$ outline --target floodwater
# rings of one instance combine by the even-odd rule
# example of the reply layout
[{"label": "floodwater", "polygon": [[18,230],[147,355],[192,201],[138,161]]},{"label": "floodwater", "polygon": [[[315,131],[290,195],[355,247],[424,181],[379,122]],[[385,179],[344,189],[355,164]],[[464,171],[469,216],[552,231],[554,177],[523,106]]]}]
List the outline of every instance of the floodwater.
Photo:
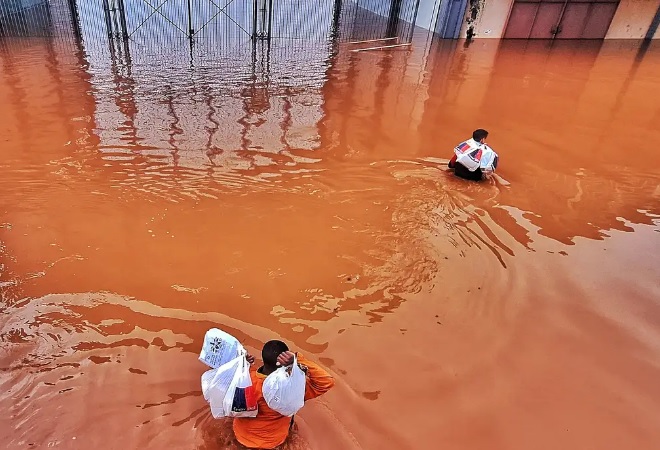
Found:
[{"label": "floodwater", "polygon": [[[660,439],[660,152],[653,147],[660,139],[660,48],[631,42],[432,42],[419,38],[412,50],[352,53],[347,43],[333,49],[260,49],[255,58],[228,60],[173,45],[168,55],[81,48],[55,40],[38,38],[5,40],[0,53],[0,339],[0,440],[5,448],[234,448],[228,422],[213,420],[199,390],[203,365],[196,359],[206,330],[214,325],[238,336],[253,353],[268,339],[279,338],[325,365],[337,379],[336,389],[307,405],[297,418],[297,431],[285,449],[459,449],[464,450],[655,449]],[[443,168],[453,147],[479,126],[490,130],[489,144],[501,154],[500,179],[476,185],[455,178]]]}]

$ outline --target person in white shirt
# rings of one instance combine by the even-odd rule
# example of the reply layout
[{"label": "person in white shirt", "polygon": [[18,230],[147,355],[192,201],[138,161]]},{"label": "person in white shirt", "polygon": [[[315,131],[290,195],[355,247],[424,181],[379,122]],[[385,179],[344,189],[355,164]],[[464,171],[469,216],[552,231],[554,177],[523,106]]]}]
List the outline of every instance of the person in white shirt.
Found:
[{"label": "person in white shirt", "polygon": [[496,152],[489,147],[484,141],[488,136],[488,132],[483,129],[478,129],[473,132],[472,138],[457,145],[454,150],[454,155],[449,162],[449,168],[454,169],[455,175],[465,179],[477,181],[483,180],[484,176],[492,174],[497,167],[499,157]]}]

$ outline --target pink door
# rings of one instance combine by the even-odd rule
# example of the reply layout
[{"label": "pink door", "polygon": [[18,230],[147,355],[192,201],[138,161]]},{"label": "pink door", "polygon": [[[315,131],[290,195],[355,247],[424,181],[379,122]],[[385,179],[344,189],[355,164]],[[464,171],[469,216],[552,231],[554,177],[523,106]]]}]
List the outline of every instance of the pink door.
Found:
[{"label": "pink door", "polygon": [[538,3],[529,3],[515,2],[509,18],[504,37],[504,38],[517,39],[528,39],[531,31],[538,8]]},{"label": "pink door", "polygon": [[532,39],[552,39],[554,36],[554,31],[561,18],[565,6],[564,2],[560,3],[540,3],[536,17],[529,38]]},{"label": "pink door", "polygon": [[592,4],[588,3],[570,3],[567,4],[561,21],[557,30],[556,38],[563,39],[581,39],[585,23],[589,14]]},{"label": "pink door", "polygon": [[586,21],[582,35],[582,39],[600,39],[604,38],[608,30],[618,6],[618,2],[611,2],[609,3],[593,3],[591,12]]},{"label": "pink door", "polygon": [[505,33],[503,38],[524,39],[600,39],[604,38],[619,4],[618,0],[515,0],[509,19]]}]

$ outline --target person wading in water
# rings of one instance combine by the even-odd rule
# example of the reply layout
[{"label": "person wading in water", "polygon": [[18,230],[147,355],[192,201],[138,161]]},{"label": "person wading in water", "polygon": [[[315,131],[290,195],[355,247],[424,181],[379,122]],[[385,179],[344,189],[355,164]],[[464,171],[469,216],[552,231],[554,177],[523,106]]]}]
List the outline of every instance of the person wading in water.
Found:
[{"label": "person wading in water", "polygon": [[448,167],[453,169],[456,176],[469,180],[478,181],[482,180],[484,176],[492,174],[497,168],[499,157],[484,141],[488,136],[488,132],[483,129],[478,129],[473,132],[472,138],[457,145],[454,150],[454,155],[449,162]]},{"label": "person wading in water", "polygon": [[[285,442],[293,425],[293,417],[286,417],[268,407],[263,395],[262,388],[264,380],[269,375],[280,367],[291,366],[296,356],[300,367],[306,375],[305,401],[315,398],[325,393],[333,387],[335,382],[332,376],[323,368],[298,353],[292,353],[284,342],[276,340],[271,340],[264,345],[262,352],[263,366],[256,370],[251,370],[250,376],[257,395],[258,413],[255,418],[234,418],[233,428],[236,439],[243,446],[249,449],[274,449]],[[255,358],[251,355],[246,355],[249,364],[254,364]]]}]

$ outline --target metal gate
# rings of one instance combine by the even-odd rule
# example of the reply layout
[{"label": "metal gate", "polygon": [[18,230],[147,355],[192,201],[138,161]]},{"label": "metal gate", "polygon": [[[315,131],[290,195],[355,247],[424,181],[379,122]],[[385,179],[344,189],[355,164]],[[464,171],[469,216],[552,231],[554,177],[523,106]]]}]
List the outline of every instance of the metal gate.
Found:
[{"label": "metal gate", "polygon": [[160,39],[165,42],[169,39],[189,38],[213,38],[221,40],[231,40],[242,37],[249,38],[254,37],[257,6],[257,0],[87,0],[83,1],[77,0],[77,6],[80,17],[87,27],[100,29],[112,37],[119,37],[136,41]]},{"label": "metal gate", "polygon": [[518,39],[603,39],[605,36],[619,4],[619,0],[557,0],[553,1],[533,0],[516,0],[512,9],[504,37]]},{"label": "metal gate", "polygon": [[399,42],[411,42],[415,26],[420,0],[359,0],[345,1],[337,0],[341,7],[341,12],[339,20],[340,26],[339,39],[344,42],[351,41],[374,40],[392,38],[397,38]]},{"label": "metal gate", "polygon": [[64,24],[82,39],[86,47],[107,46],[108,42],[122,40],[129,44],[167,47],[173,42],[188,39],[191,43],[203,41],[217,47],[259,41],[296,41],[299,45],[386,38],[397,38],[401,42],[411,42],[420,0],[0,0],[0,34],[5,35],[23,35],[27,36],[52,35],[55,29],[51,15],[54,9],[66,9],[72,18]]}]

